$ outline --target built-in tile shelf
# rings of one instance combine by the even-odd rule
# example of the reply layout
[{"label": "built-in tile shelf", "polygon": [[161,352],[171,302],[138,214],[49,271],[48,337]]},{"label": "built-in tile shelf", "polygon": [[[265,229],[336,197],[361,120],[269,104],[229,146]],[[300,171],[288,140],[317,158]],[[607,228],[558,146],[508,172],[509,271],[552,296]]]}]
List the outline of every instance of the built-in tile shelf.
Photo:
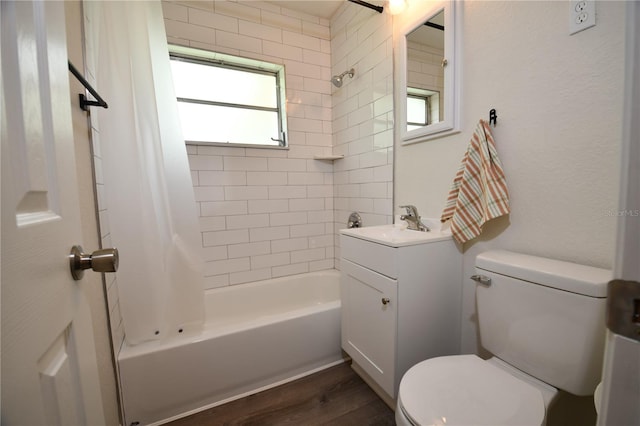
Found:
[{"label": "built-in tile shelf", "polygon": [[345,158],[344,157],[344,155],[318,155],[313,157],[315,158],[313,159],[317,160],[332,161]]}]

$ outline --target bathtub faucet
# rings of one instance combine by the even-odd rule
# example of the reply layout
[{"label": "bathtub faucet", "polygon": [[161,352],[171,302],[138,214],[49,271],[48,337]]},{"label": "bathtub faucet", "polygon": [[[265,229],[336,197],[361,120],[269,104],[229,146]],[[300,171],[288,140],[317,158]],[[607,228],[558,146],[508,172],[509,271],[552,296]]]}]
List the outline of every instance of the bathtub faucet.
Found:
[{"label": "bathtub faucet", "polygon": [[425,232],[429,232],[430,230],[421,220],[416,207],[412,205],[405,205],[399,207],[406,209],[406,214],[400,216],[400,219],[407,221],[408,225],[408,229],[420,231]]},{"label": "bathtub faucet", "polygon": [[347,226],[349,229],[354,228],[358,228],[362,227],[362,220],[361,216],[356,212],[352,212],[354,213],[351,213],[348,219]]}]

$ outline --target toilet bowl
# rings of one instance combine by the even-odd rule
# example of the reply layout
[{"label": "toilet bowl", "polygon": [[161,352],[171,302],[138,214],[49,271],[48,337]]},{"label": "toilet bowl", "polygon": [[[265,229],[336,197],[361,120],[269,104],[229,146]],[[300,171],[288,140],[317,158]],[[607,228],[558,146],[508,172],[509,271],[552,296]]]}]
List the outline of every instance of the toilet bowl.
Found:
[{"label": "toilet bowl", "polygon": [[397,393],[396,421],[399,426],[413,425],[542,425],[546,423],[547,411],[560,389],[578,396],[592,395],[600,379],[605,332],[606,283],[611,279],[611,271],[549,259],[498,250],[484,253],[476,257],[476,298],[480,336],[483,347],[493,354],[493,358],[484,360],[475,355],[462,355],[439,357],[420,362],[409,369],[402,378]]},{"label": "toilet bowl", "polygon": [[515,369],[495,358],[486,361],[474,355],[460,355],[429,359],[413,366],[404,376],[399,387],[396,411],[396,424],[400,426],[453,425],[545,425],[546,409],[557,394],[556,389]]},{"label": "toilet bowl", "polygon": [[596,388],[594,394],[594,405],[597,416],[598,415],[600,414],[600,409],[602,401],[602,383],[599,383]]}]

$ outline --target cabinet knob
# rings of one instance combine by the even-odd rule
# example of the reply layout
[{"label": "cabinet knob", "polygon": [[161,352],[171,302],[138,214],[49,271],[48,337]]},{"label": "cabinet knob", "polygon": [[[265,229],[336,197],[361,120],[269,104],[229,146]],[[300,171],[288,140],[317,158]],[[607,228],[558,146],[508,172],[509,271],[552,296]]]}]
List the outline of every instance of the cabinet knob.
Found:
[{"label": "cabinet knob", "polygon": [[386,304],[390,303],[390,299],[388,298],[382,298],[381,301],[383,305],[388,305]]}]

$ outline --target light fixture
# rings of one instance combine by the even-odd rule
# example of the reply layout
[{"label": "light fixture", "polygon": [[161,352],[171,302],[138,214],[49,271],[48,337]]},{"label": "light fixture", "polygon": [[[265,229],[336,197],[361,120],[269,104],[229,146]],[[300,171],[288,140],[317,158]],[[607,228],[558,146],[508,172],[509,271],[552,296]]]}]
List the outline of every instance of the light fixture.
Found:
[{"label": "light fixture", "polygon": [[392,15],[396,15],[402,12],[406,9],[407,5],[407,4],[406,0],[389,0],[388,3],[387,7],[387,11]]}]

